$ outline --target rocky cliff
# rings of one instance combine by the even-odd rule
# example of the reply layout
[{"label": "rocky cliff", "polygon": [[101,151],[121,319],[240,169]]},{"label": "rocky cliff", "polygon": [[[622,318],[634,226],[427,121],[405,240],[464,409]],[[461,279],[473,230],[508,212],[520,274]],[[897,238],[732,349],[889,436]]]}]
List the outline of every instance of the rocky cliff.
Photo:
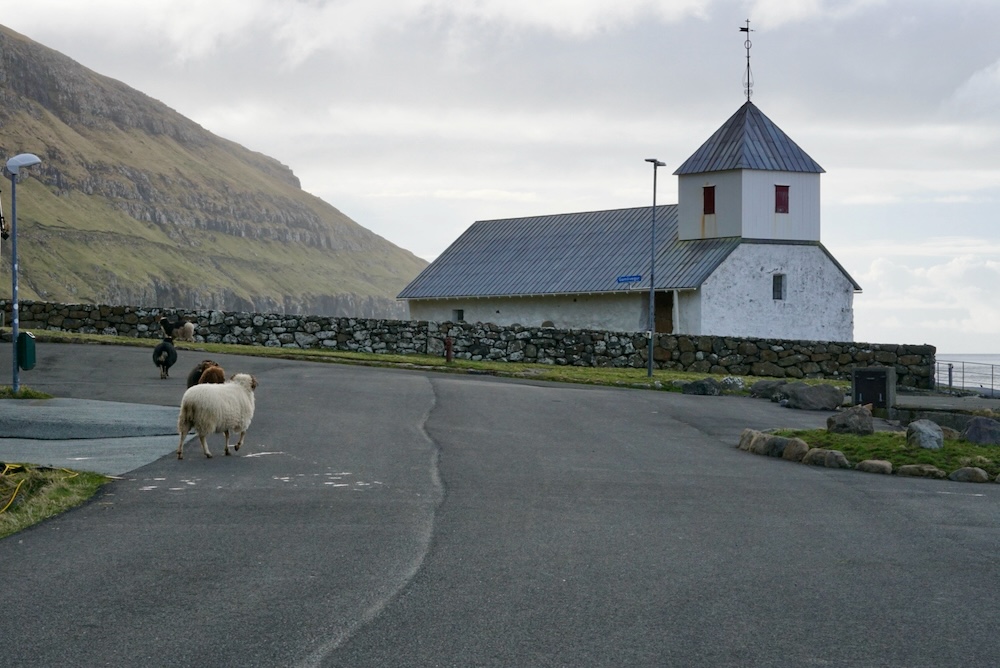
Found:
[{"label": "rocky cliff", "polygon": [[[394,297],[427,263],[361,226],[330,205],[304,191],[289,166],[213,134],[159,102],[115,80],[97,74],[62,55],[0,25],[0,161],[26,151],[43,159],[18,186],[19,279],[22,298],[57,301],[396,318],[405,316],[405,308]],[[10,181],[0,182],[0,199],[9,216]],[[10,266],[4,244],[0,280],[9,280]]]}]

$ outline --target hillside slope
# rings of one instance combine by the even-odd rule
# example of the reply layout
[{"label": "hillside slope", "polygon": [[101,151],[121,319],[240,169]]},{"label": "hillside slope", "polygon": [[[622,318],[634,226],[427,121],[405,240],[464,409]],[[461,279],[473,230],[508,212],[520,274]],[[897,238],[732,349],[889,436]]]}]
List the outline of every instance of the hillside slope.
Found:
[{"label": "hillside slope", "polygon": [[[18,187],[18,249],[20,297],[51,301],[402,318],[406,308],[394,300],[397,293],[428,263],[357,224],[334,207],[303,191],[291,170],[275,160],[217,136],[159,102],[0,25],[0,164],[20,152],[34,153],[43,160]],[[9,247],[3,244],[0,283],[10,280]],[[10,218],[10,180],[0,181],[0,198]]]}]

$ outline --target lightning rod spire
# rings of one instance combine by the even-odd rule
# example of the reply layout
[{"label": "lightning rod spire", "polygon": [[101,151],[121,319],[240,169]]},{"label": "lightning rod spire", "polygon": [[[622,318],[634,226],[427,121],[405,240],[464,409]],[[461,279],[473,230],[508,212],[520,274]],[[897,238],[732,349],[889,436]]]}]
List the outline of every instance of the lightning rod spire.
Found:
[{"label": "lightning rod spire", "polygon": [[746,33],[746,38],[744,44],[746,51],[746,68],[743,80],[743,86],[747,101],[749,102],[752,96],[753,80],[750,62],[750,50],[752,45],[749,34],[754,31],[750,27],[750,20],[746,18],[746,26],[739,28],[740,32]]}]

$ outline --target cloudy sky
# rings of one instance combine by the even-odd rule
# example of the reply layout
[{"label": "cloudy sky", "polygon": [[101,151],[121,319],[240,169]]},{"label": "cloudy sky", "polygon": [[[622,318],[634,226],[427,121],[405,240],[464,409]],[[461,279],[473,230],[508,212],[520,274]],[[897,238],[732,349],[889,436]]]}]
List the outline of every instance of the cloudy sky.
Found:
[{"label": "cloudy sky", "polygon": [[751,19],[753,102],[827,171],[823,176],[822,241],[865,290],[854,298],[856,341],[934,344],[940,353],[1000,353],[1000,38],[1000,3],[992,0],[193,0],[4,0],[0,23],[156,98],[213,132],[287,163],[308,190],[395,244],[431,261],[475,220],[649,205],[652,193],[648,156],[663,160],[658,203],[676,203],[675,169],[744,102],[744,20]]}]

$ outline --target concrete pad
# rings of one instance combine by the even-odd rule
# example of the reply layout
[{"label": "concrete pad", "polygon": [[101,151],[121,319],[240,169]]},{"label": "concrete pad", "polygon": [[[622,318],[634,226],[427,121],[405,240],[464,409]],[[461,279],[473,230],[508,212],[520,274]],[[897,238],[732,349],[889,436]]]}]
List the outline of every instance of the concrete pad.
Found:
[{"label": "concrete pad", "polygon": [[178,407],[76,399],[55,398],[46,400],[0,400],[0,462],[27,463],[58,468],[92,471],[109,475],[121,475],[154,461],[176,449],[178,440],[177,429]]},{"label": "concrete pad", "polygon": [[175,452],[178,444],[178,435],[167,436],[137,437],[100,439],[42,440],[0,438],[0,461],[10,463],[26,463],[50,467],[93,472],[115,476],[120,476],[146,465],[168,454]]}]

